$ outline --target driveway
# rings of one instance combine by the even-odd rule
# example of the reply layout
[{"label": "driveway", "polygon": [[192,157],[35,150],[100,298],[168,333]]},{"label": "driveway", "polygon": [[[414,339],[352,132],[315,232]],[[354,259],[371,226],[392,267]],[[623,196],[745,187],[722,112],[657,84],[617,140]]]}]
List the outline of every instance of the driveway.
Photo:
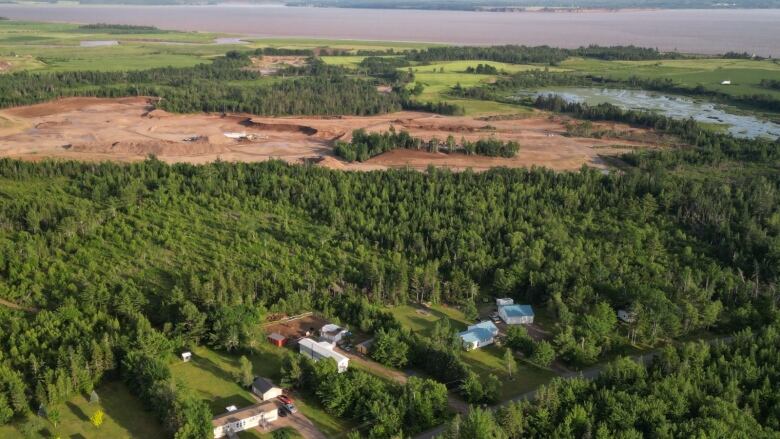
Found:
[{"label": "driveway", "polygon": [[288,427],[295,429],[304,439],[328,439],[308,418],[300,412],[293,414],[288,414],[284,417],[280,417],[272,424],[272,428],[266,431],[273,431],[281,428]]}]

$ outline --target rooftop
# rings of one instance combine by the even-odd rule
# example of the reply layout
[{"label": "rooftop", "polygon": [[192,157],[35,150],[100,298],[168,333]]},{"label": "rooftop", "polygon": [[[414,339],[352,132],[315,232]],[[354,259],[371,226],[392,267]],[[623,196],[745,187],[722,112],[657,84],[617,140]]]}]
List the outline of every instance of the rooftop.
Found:
[{"label": "rooftop", "polygon": [[262,377],[257,377],[253,383],[253,387],[260,391],[264,393],[274,388],[278,387],[270,380],[266,378]]},{"label": "rooftop", "polygon": [[480,327],[475,327],[469,330],[459,333],[459,335],[463,341],[470,344],[477,343],[484,343],[489,341],[493,339],[494,335],[489,329]]},{"label": "rooftop", "polygon": [[278,409],[278,403],[272,400],[248,406],[234,411],[224,413],[220,415],[216,416],[212,419],[212,424],[214,427],[218,427],[255,416],[260,414],[269,412]]},{"label": "rooftop", "polygon": [[515,317],[534,316],[533,308],[529,305],[507,305],[500,308],[502,310],[506,313],[507,317]]},{"label": "rooftop", "polygon": [[486,320],[470,326],[468,328],[469,331],[475,329],[485,329],[490,331],[494,334],[498,332],[498,328],[492,321]]},{"label": "rooftop", "polygon": [[273,340],[285,340],[286,338],[286,337],[278,333],[275,332],[268,335],[268,339],[269,338]]},{"label": "rooftop", "polygon": [[303,348],[316,353],[323,357],[333,358],[338,363],[348,358],[347,357],[333,350],[335,346],[327,342],[318,342],[309,338],[302,338],[299,342],[299,346],[303,347]]}]

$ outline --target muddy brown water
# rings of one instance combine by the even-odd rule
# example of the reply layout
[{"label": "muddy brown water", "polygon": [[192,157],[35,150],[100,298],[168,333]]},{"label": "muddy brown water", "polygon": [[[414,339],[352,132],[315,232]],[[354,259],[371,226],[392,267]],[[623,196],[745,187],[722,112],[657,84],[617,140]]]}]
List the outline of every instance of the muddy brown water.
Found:
[{"label": "muddy brown water", "polygon": [[152,25],[169,29],[219,32],[268,37],[306,37],[348,39],[436,42],[466,44],[519,44],[576,47],[589,44],[615,45],[631,44],[685,52],[715,54],[730,51],[745,51],[766,56],[780,56],[780,9],[764,10],[675,10],[603,11],[560,13],[523,12],[513,13],[453,11],[388,10],[320,8],[292,8],[279,6],[227,5],[192,6],[82,6],[60,5],[0,5],[0,15],[15,19],[84,23],[106,22],[119,24]]}]

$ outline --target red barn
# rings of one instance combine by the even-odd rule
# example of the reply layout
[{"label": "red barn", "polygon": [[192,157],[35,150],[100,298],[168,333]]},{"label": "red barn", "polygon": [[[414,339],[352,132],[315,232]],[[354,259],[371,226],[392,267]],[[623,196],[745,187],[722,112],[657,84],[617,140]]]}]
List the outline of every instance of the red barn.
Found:
[{"label": "red barn", "polygon": [[278,347],[282,347],[286,344],[287,338],[282,335],[278,333],[273,333],[267,336],[268,340],[271,344],[272,344]]}]

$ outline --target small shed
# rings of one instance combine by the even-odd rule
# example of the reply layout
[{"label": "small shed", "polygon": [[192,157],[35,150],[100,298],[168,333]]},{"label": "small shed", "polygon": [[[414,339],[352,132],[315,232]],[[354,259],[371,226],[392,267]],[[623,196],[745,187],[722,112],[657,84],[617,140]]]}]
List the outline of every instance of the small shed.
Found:
[{"label": "small shed", "polygon": [[347,329],[339,326],[335,324],[326,324],[321,328],[320,333],[320,337],[321,341],[332,343],[339,343],[348,333]]},{"label": "small shed", "polygon": [[513,305],[514,303],[513,299],[509,298],[497,298],[496,300],[496,304],[498,307],[510,305]]},{"label": "small shed", "polygon": [[267,338],[270,343],[278,347],[282,347],[286,344],[287,340],[288,339],[284,336],[278,333],[273,333],[269,334]]},{"label": "small shed", "polygon": [[271,380],[261,377],[257,377],[254,381],[252,385],[252,392],[259,397],[264,401],[271,400],[283,394],[282,389],[274,384]]},{"label": "small shed", "polygon": [[188,362],[190,361],[192,357],[192,353],[190,351],[186,351],[181,353],[181,358],[183,362]]},{"label": "small shed", "polygon": [[732,85],[732,81],[730,80],[725,80],[721,82],[721,85]]},{"label": "small shed", "polygon": [[356,349],[358,353],[365,355],[368,355],[372,345],[374,344],[374,339],[372,338],[367,340],[366,340],[356,345]]}]

